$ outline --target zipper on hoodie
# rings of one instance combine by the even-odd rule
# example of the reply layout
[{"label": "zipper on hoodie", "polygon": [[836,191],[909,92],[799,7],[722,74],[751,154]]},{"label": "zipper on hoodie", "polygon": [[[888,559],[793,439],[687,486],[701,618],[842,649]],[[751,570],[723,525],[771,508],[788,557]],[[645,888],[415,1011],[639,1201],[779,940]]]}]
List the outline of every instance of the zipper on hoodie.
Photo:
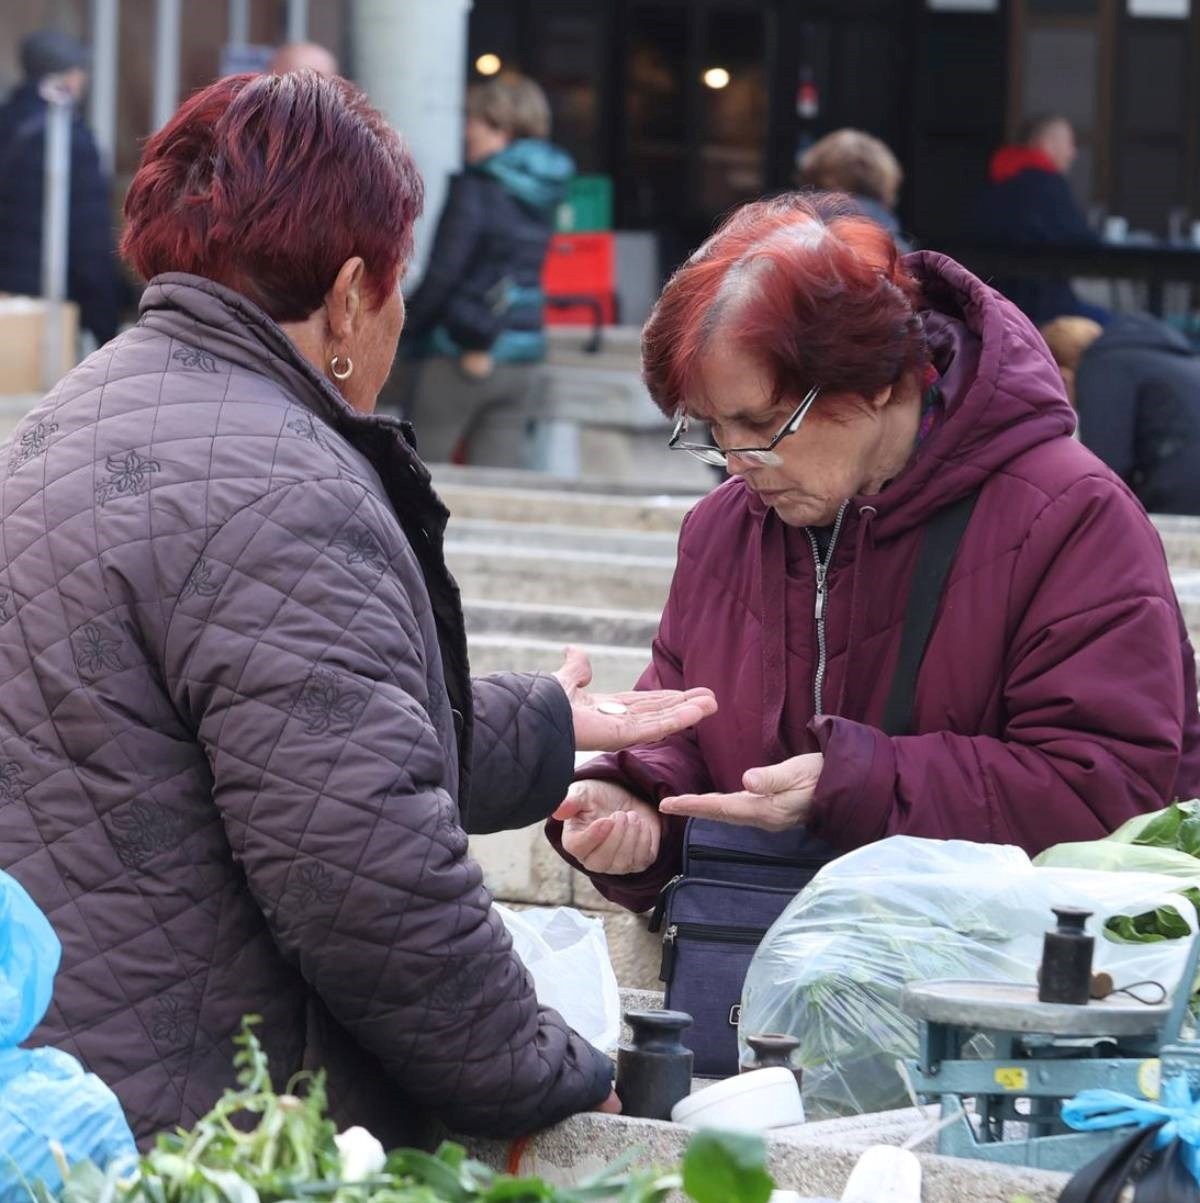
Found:
[{"label": "zipper on hoodie", "polygon": [[826,554],[823,561],[817,540],[810,528],[805,528],[812,550],[815,568],[816,584],[815,617],[818,646],[818,660],[813,683],[814,712],[817,716],[823,713],[823,689],[827,665],[825,614],[828,570],[833,558],[849,501],[844,501],[838,511]]}]

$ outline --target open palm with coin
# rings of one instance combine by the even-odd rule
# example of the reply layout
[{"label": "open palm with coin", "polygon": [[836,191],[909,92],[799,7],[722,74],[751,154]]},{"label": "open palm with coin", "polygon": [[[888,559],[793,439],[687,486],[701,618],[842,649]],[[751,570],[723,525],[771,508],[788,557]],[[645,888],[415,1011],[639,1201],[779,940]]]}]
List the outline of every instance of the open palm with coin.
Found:
[{"label": "open palm with coin", "polygon": [[591,662],[578,647],[566,647],[564,664],[554,673],[571,702],[577,751],[617,751],[633,745],[653,743],[691,726],[716,712],[717,702],[711,690],[704,688],[685,690],[633,691],[605,694],[586,692],[592,678]]}]

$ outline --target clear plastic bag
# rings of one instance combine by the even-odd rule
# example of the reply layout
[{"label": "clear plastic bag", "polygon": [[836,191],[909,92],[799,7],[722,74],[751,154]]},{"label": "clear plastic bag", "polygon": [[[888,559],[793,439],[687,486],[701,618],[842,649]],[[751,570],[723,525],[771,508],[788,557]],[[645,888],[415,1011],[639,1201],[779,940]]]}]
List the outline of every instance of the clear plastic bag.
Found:
[{"label": "clear plastic bag", "polygon": [[621,1007],[616,977],[609,956],[603,923],[568,907],[515,911],[494,903],[512,937],[515,950],[531,973],[539,1003],[557,1011],[575,1031],[595,1047],[606,1052],[616,1047],[620,1037]]},{"label": "clear plastic bag", "polygon": [[30,1196],[22,1181],[32,1184],[40,1180],[56,1191],[62,1182],[49,1142],[61,1144],[69,1164],[89,1158],[103,1168],[113,1161],[136,1156],[134,1141],[117,1098],[108,1087],[67,1054],[51,1048],[27,1049],[15,1047],[30,1035],[47,1010],[62,948],[48,921],[16,879],[0,871],[0,1203],[27,1203]]},{"label": "clear plastic bag", "polygon": [[[917,1054],[917,1024],[900,1010],[900,994],[907,983],[948,978],[1035,984],[1045,931],[1053,924],[1051,906],[1081,906],[1096,915],[1088,929],[1098,937],[1111,916],[1138,915],[1161,908],[1177,911],[1187,931],[1197,930],[1196,911],[1175,892],[1179,883],[1164,875],[1129,872],[1118,874],[1070,868],[1034,868],[1025,853],[1013,847],[895,837],[858,850],[831,863],[793,901],[765,936],[750,966],[745,985],[739,1035],[768,1031],[789,1033],[801,1040],[796,1063],[803,1067],[803,1100],[810,1120],[907,1106],[907,1094],[893,1062]],[[1153,980],[1173,991],[1184,968],[1189,941],[1181,939],[1134,945],[1097,937],[1093,967],[1111,973],[1116,987]]]}]

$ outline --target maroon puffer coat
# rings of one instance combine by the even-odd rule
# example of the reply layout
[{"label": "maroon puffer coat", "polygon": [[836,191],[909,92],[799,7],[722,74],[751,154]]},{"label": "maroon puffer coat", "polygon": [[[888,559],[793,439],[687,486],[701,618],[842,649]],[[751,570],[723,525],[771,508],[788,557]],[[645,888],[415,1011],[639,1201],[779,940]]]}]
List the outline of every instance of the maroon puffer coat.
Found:
[{"label": "maroon puffer coat", "polygon": [[[678,566],[643,688],[711,686],[721,710],[696,729],[655,746],[594,760],[581,775],[622,781],[650,801],[680,792],[739,790],[745,770],[813,750],[826,756],[809,831],[842,851],[894,834],[1012,843],[1034,853],[1060,841],[1098,839],[1132,816],[1200,792],[1200,734],[1194,661],[1157,533],[1128,489],[1070,435],[1075,423],[1057,370],[1036,330],[1015,307],[948,258],[927,252],[908,258],[928,301],[926,326],[946,405],[945,419],[882,494],[851,499],[830,565],[826,614],[827,662],[819,714],[813,697],[819,653],[815,615],[814,553],[806,531],[787,527],[734,479],[696,506],[680,535]],[[948,579],[916,688],[913,736],[891,738],[879,729],[899,647],[908,586],[924,522],[939,509],[978,488],[979,498]],[[640,911],[679,869],[683,821],[671,819],[658,863],[643,874],[595,879],[607,896]],[[551,822],[548,834],[560,845],[561,825]]]}]

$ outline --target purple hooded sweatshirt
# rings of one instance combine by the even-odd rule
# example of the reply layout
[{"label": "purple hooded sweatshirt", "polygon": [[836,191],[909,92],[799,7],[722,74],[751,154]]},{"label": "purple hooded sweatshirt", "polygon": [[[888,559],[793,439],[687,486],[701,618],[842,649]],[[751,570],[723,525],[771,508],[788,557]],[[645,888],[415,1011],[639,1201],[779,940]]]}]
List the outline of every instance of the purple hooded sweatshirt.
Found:
[{"label": "purple hooded sweatshirt", "polygon": [[[1071,435],[1075,423],[1057,369],[1035,328],[1013,305],[944,255],[923,252],[906,259],[924,289],[926,330],[945,405],[944,418],[880,495],[851,499],[829,564],[826,606],[827,668],[818,705],[813,693],[818,660],[814,548],[805,529],[788,527],[735,478],[697,504],[681,528],[676,574],[640,689],[713,687],[721,710],[694,729],[657,744],[591,761],[580,776],[620,782],[651,803],[680,792],[739,791],[745,770],[816,750],[825,757],[807,832],[841,852],[895,834],[1015,844],[1034,854],[1055,843],[1100,838],[1133,816],[1200,792],[1200,732],[1194,659],[1159,538],[1134,495]],[[913,735],[890,737],[879,729],[899,649],[910,579],[924,524],[936,511],[977,489],[979,498],[946,582],[916,686]],[[684,820],[666,817],[658,862],[640,875],[592,877],[602,894],[634,910],[644,910],[681,866]],[[551,821],[547,834],[561,851],[561,824]]]}]

